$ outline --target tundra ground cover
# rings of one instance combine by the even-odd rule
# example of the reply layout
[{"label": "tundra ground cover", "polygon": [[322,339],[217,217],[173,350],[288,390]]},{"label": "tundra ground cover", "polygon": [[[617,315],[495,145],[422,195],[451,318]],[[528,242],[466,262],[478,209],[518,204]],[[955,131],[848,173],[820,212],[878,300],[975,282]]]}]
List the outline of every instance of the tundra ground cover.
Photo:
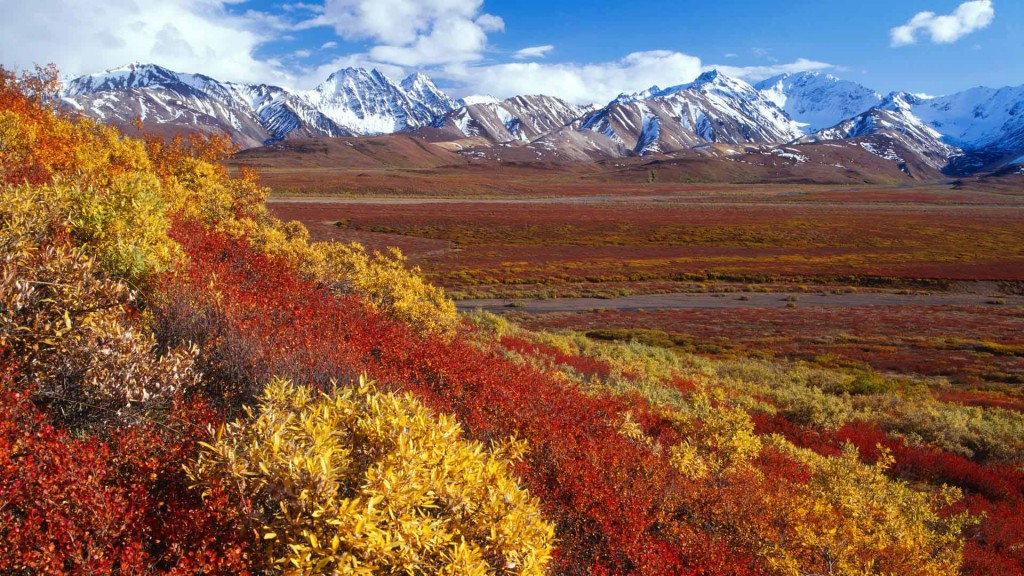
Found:
[{"label": "tundra ground cover", "polygon": [[[759,308],[712,310],[670,310],[631,312],[610,310],[575,313],[528,315],[512,313],[526,327],[544,330],[568,329],[591,333],[595,337],[625,340],[636,338],[657,345],[724,357],[756,355],[804,360],[828,367],[867,368],[883,372],[947,377],[952,383],[983,388],[997,384],[1021,384],[1024,375],[1024,313],[1019,308],[1000,306],[969,307],[917,306],[810,307],[801,305],[798,298],[795,308]],[[988,401],[1024,408],[1021,397],[1014,388],[1005,387],[1004,394],[990,394]],[[985,394],[972,397],[983,403]],[[727,298],[742,297],[732,293]]]},{"label": "tundra ground cover", "polygon": [[825,205],[780,201],[737,202],[730,200],[673,200],[618,202],[459,202],[394,203],[386,202],[273,202],[270,207],[278,217],[306,222],[315,236],[395,242],[412,250],[410,256],[434,280],[452,291],[506,285],[569,285],[580,283],[662,282],[666,281],[827,282],[868,285],[911,283],[916,279],[939,287],[951,280],[1024,280],[1024,209],[1020,206],[894,205],[836,201]]}]

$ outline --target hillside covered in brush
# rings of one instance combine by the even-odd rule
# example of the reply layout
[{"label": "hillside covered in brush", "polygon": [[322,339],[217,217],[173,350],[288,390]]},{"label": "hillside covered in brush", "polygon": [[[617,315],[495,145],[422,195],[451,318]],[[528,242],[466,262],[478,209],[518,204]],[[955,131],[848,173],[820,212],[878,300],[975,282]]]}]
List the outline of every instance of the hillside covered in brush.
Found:
[{"label": "hillside covered in brush", "polygon": [[313,242],[303,225],[275,220],[265,209],[267,193],[247,170],[232,178],[220,162],[233,150],[220,138],[131,138],[106,125],[55,109],[55,71],[26,74],[0,73],[0,574],[126,574],[769,575],[1001,575],[1024,573],[1024,415],[998,407],[971,407],[935,399],[931,382],[752,358],[714,359],[634,341],[617,342],[570,332],[531,332],[486,313],[460,316],[443,291],[425,282],[399,251],[371,252],[356,244]]}]

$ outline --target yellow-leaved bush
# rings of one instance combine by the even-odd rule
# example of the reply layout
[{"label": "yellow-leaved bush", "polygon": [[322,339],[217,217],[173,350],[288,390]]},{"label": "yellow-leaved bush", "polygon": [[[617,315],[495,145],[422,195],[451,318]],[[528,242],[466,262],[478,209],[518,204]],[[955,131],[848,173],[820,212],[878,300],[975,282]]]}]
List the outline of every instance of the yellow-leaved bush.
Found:
[{"label": "yellow-leaved bush", "polygon": [[419,269],[407,267],[406,257],[396,248],[390,248],[385,252],[368,253],[360,244],[319,243],[314,246],[322,255],[326,269],[352,291],[366,296],[373,305],[393,317],[429,333],[444,335],[453,333],[459,321],[455,305],[441,289],[430,284],[424,280]]},{"label": "yellow-leaved bush", "polygon": [[696,392],[690,400],[692,407],[690,413],[681,418],[677,415],[669,414],[684,435],[683,442],[670,448],[671,461],[674,467],[687,477],[697,479],[710,475],[714,476],[744,468],[760,453],[762,446],[761,438],[756,435],[753,423],[746,411],[724,405],[724,397],[717,398],[718,403],[713,403],[711,396],[704,392]]},{"label": "yellow-leaved bush", "polygon": [[809,450],[796,447],[778,435],[767,438],[766,444],[794,458],[807,467],[811,477],[808,483],[791,482],[791,506],[779,511],[794,528],[786,544],[774,543],[766,554],[780,574],[806,574],[808,566],[821,574],[905,574],[907,567],[914,567],[914,574],[941,576],[957,573],[961,563],[964,544],[960,534],[966,526],[977,521],[965,513],[949,515],[941,512],[963,496],[959,490],[951,488],[925,492],[915,490],[906,483],[888,478],[886,472],[895,462],[885,450],[874,465],[862,463],[855,447],[847,445],[838,457],[826,457]]},{"label": "yellow-leaved bush", "polygon": [[379,392],[361,379],[358,387],[336,389],[329,395],[276,378],[267,386],[256,411],[248,411],[248,417],[219,429],[189,473],[199,487],[221,486],[229,491],[244,510],[265,544],[266,559],[271,569],[289,574],[363,574],[542,575],[552,552],[553,527],[542,519],[538,502],[515,482],[510,465],[526,447],[512,440],[488,450],[481,444],[464,440],[460,426],[450,417],[434,415],[410,396]]}]

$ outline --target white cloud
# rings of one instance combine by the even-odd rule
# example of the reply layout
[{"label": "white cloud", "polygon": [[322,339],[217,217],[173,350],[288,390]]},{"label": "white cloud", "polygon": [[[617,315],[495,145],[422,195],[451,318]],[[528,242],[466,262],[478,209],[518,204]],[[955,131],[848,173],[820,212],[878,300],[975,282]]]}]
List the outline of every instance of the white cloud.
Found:
[{"label": "white cloud", "polygon": [[743,79],[749,82],[757,82],[780,74],[829,70],[837,67],[828,63],[800,58],[790,63],[776,64],[764,66],[748,66],[744,67],[725,65],[714,65],[705,67],[705,70],[717,69],[727,75]]},{"label": "white cloud", "polygon": [[154,62],[182,72],[201,72],[223,80],[286,82],[290,79],[274,61],[262,61],[252,56],[257,47],[274,36],[283,24],[282,20],[260,13],[232,14],[227,10],[228,0],[163,0],[159,2],[140,0],[107,0],[103,2],[84,2],[65,0],[0,0],[0,62],[9,67],[29,67],[36,63],[56,63],[64,74],[78,75],[115,67],[134,61]]},{"label": "white cloud", "polygon": [[338,43],[333,41],[329,41],[322,44],[321,49],[323,50],[336,48],[338,45]]},{"label": "white cloud", "polygon": [[304,11],[314,13],[321,13],[323,9],[322,5],[300,2],[295,3],[286,3],[281,5],[281,8],[286,12]]},{"label": "white cloud", "polygon": [[994,21],[995,13],[992,0],[972,0],[963,3],[949,15],[938,15],[933,12],[919,12],[906,24],[892,28],[890,32],[891,46],[897,47],[915,44],[921,32],[930,35],[932,42],[939,44],[952,43],[967,35],[987,27]]},{"label": "white cloud", "polygon": [[771,51],[767,49],[759,47],[751,48],[752,55],[756,58],[766,60],[770,62],[779,62],[778,58],[772,56]]},{"label": "white cloud", "polygon": [[504,30],[504,22],[500,17],[481,12],[483,0],[327,0],[322,14],[305,23],[304,27],[331,26],[341,38],[348,40],[369,40],[377,43],[367,53],[370,59],[402,66],[423,66],[476,61],[482,59],[487,43],[487,34]]},{"label": "white cloud", "polygon": [[701,73],[701,62],[699,58],[672,51],[649,51],[629,54],[623,59],[611,62],[587,64],[559,63],[552,64],[532,62],[510,63],[485,66],[449,65],[438,75],[461,84],[464,94],[490,94],[500,98],[520,94],[544,94],[557,96],[574,103],[580,104],[610,101],[622,92],[635,92],[657,84],[665,86],[691,81]]},{"label": "white cloud", "polygon": [[552,45],[544,45],[542,46],[537,46],[524,48],[514,53],[513,58],[518,59],[530,59],[543,58],[556,47]]}]

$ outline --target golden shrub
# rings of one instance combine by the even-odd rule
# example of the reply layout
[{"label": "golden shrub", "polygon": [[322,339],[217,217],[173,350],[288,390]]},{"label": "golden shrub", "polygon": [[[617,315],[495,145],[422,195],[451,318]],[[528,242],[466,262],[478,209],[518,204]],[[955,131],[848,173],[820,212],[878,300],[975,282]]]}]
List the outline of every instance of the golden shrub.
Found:
[{"label": "golden shrub", "polygon": [[721,400],[714,402],[705,392],[696,392],[690,400],[692,407],[688,418],[680,419],[677,425],[684,433],[684,441],[670,449],[671,461],[675,468],[686,476],[693,479],[741,470],[749,466],[750,462],[760,454],[762,446],[761,438],[755,434],[753,422],[744,410],[727,406]]},{"label": "golden shrub", "polygon": [[421,332],[443,335],[454,333],[459,321],[455,305],[445,294],[443,290],[430,284],[423,278],[419,269],[407,267],[406,257],[396,247],[383,252],[368,253],[360,244],[319,243],[314,247],[322,254],[325,270],[322,275],[343,284],[342,288],[365,296],[377,308],[386,314],[409,324]]},{"label": "golden shrub", "polygon": [[779,572],[837,574],[890,574],[953,575],[959,572],[963,549],[962,529],[973,521],[967,514],[948,515],[941,512],[961,497],[958,490],[945,488],[931,492],[918,491],[903,482],[890,479],[885,473],[894,461],[886,451],[874,466],[862,463],[855,447],[847,445],[839,457],[824,457],[809,450],[797,448],[780,437],[774,436],[767,441],[772,447],[798,460],[810,470],[810,481],[805,484],[791,483],[790,508],[782,512],[792,524],[791,540],[784,546],[776,548],[770,556]]},{"label": "golden shrub", "polygon": [[290,574],[378,574],[541,575],[552,551],[553,528],[540,517],[538,502],[514,482],[509,460],[519,456],[524,446],[512,441],[488,451],[480,444],[464,440],[459,425],[450,417],[433,415],[411,397],[381,393],[362,381],[357,389],[342,388],[327,395],[277,379],[267,386],[257,412],[218,431],[189,473],[199,486],[231,486],[238,504],[244,508],[266,546],[266,559],[272,568]]}]

